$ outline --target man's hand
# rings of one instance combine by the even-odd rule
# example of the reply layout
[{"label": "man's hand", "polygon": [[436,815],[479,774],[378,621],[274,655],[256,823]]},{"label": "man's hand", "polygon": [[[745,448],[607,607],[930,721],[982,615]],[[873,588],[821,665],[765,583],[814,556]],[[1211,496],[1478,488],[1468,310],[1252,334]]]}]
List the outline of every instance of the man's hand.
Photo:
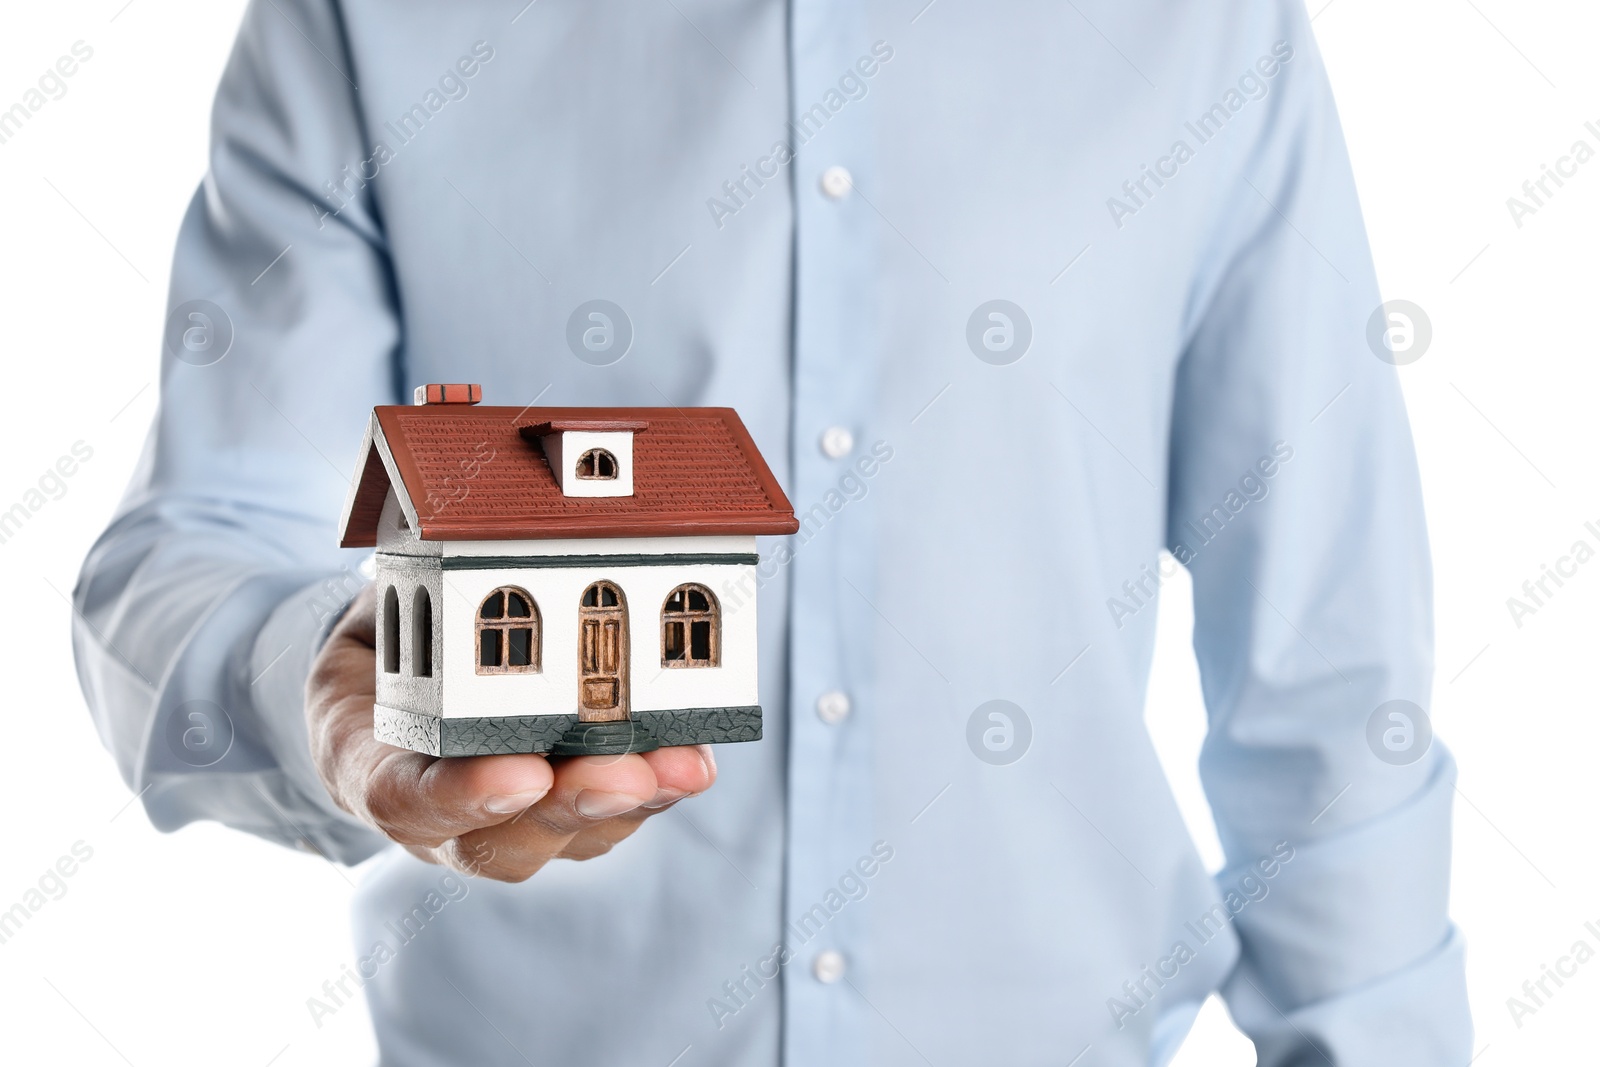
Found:
[{"label": "man's hand", "polygon": [[375,591],[371,585],[356,598],[312,666],[306,704],[312,758],[334,801],[419,857],[472,874],[512,882],[525,880],[554,858],[587,859],[604,854],[652,815],[681,799],[706,791],[716,779],[715,763],[708,746],[665,748],[641,755],[570,758],[555,764],[538,754],[437,758],[397,748],[375,740],[373,728],[375,689]]}]

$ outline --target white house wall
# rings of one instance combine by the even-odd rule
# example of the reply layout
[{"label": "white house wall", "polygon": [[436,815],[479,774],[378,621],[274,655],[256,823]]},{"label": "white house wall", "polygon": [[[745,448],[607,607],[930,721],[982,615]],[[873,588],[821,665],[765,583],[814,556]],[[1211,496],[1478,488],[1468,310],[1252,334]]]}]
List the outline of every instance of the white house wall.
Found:
[{"label": "white house wall", "polygon": [[[634,711],[757,705],[756,611],[721,612],[720,666],[663,668],[661,664],[661,610],[670,591],[685,583],[698,583],[713,591],[721,602],[723,582],[754,588],[753,565],[696,563],[654,566],[504,567],[480,570],[449,569],[444,572],[443,613],[444,715],[451,718],[577,712],[579,609],[583,591],[595,581],[608,580],[622,590],[626,604],[629,636],[629,702]],[[476,614],[485,596],[502,585],[523,588],[536,600],[541,620],[541,672],[525,674],[477,675]],[[641,552],[639,539],[576,542],[583,554]],[[665,538],[672,552],[688,551],[683,538]],[[510,554],[511,543],[494,542],[495,555]],[[753,538],[735,538],[746,543],[753,552]]]}]

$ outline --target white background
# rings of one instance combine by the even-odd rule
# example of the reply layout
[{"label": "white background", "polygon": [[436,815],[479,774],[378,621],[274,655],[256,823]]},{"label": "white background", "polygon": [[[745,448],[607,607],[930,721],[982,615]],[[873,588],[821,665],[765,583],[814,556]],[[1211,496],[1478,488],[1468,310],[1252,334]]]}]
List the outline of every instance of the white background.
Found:
[{"label": "white background", "polygon": [[[0,35],[0,107],[8,107],[78,39],[95,55],[0,153],[0,329],[10,398],[0,422],[0,511],[13,504],[79,439],[94,450],[67,488],[0,550],[6,609],[0,616],[10,688],[5,712],[32,725],[49,715],[48,750],[30,751],[37,735],[13,729],[0,784],[8,841],[0,869],[0,911],[11,906],[80,840],[94,855],[0,952],[0,1055],[10,1062],[96,1064],[355,1064],[374,1056],[363,1007],[352,1005],[315,1028],[304,1003],[349,960],[345,910],[359,874],[205,824],[163,837],[148,826],[102,750],[76,687],[68,650],[69,593],[82,558],[125,485],[155,405],[155,363],[171,249],[180,216],[203,169],[208,106],[242,9],[241,0],[103,2],[8,5]],[[1589,1020],[1600,1005],[1600,960],[1587,965],[1519,1028],[1505,1002],[1581,938],[1600,948],[1583,923],[1600,920],[1600,871],[1593,848],[1597,752],[1595,666],[1600,640],[1600,559],[1588,565],[1518,629],[1505,601],[1564,552],[1600,514],[1594,322],[1600,159],[1590,163],[1519,229],[1504,202],[1570,146],[1600,114],[1593,50],[1600,12],[1575,0],[1312,0],[1317,34],[1332,72],[1386,297],[1418,302],[1433,320],[1432,349],[1402,372],[1422,465],[1435,558],[1438,622],[1434,726],[1461,762],[1452,911],[1466,934],[1479,1066],[1594,1061]],[[1186,815],[1208,861],[1221,860],[1194,769],[1204,721],[1189,644],[1188,588],[1181,578],[1167,587],[1149,717]],[[1177,1062],[1187,1067],[1253,1063],[1252,1051],[1213,1001]]]}]

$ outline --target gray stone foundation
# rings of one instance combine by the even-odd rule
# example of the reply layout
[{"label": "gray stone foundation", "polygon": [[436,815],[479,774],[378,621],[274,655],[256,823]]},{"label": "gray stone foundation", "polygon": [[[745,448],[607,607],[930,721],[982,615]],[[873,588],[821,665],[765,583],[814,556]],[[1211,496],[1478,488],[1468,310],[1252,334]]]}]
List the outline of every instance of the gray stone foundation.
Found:
[{"label": "gray stone foundation", "polygon": [[[459,756],[547,752],[562,734],[579,721],[576,713],[472,718],[439,718],[379,705],[374,708],[375,736],[386,743],[436,756]],[[760,706],[741,706],[634,712],[633,719],[649,729],[664,747],[756,741],[762,737]]]},{"label": "gray stone foundation", "polygon": [[377,703],[374,707],[374,732],[377,739],[388,744],[432,755],[440,755],[440,724],[442,720],[436,717],[391,708]]}]

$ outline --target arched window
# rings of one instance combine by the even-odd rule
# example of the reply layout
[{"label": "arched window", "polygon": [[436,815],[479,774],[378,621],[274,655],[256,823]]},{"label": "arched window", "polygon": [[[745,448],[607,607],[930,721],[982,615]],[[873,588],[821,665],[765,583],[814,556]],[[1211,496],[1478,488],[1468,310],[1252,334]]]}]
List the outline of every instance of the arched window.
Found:
[{"label": "arched window", "polygon": [[524,590],[514,587],[502,587],[489,594],[481,604],[476,624],[478,649],[477,674],[531,673],[540,671],[541,628],[539,611],[533,598]]},{"label": "arched window", "polygon": [[686,584],[674,589],[667,598],[662,609],[662,667],[717,667],[720,662],[720,610],[717,599],[709,589],[700,584]]},{"label": "arched window", "polygon": [[391,585],[386,590],[383,600],[380,631],[379,635],[384,669],[388,673],[398,673],[400,656],[399,631],[399,605],[396,589]]},{"label": "arched window", "polygon": [[432,662],[433,626],[431,598],[426,588],[419,586],[414,593],[412,620],[412,674],[418,677],[431,677],[433,673]]},{"label": "arched window", "polygon": [[602,448],[588,449],[579,457],[576,472],[578,478],[584,480],[615,480],[618,476],[618,465],[615,456],[608,450]]}]

